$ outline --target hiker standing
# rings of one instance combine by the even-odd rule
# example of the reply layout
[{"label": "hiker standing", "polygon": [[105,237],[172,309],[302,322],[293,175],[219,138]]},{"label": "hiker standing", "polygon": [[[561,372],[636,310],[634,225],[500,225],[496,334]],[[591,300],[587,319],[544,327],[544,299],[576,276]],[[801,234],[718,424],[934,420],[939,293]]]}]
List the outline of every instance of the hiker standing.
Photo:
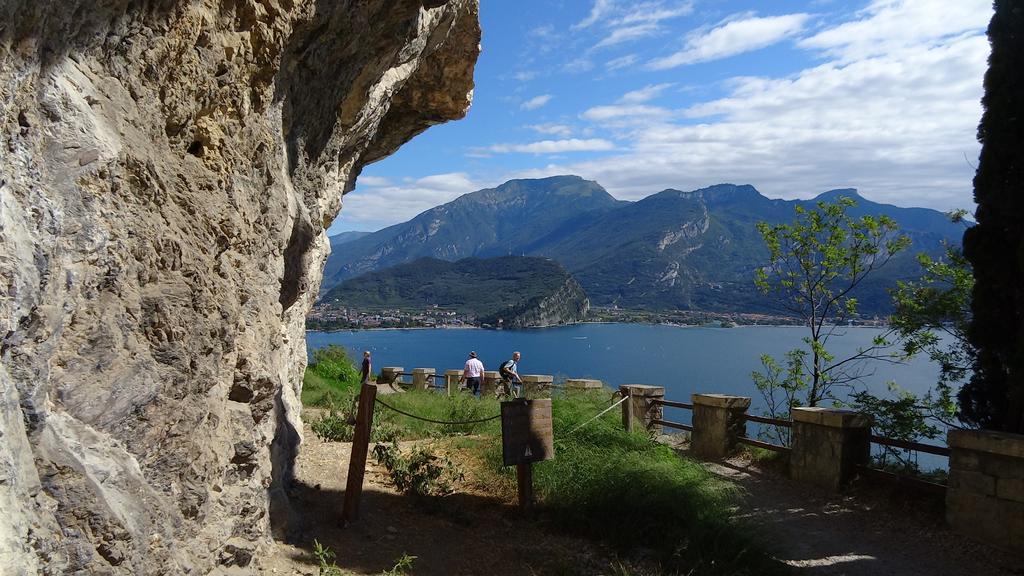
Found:
[{"label": "hiker standing", "polygon": [[480,394],[480,390],[485,370],[482,362],[478,359],[475,351],[470,351],[468,360],[465,364],[462,377],[460,378],[460,382],[465,382],[467,386],[472,392],[474,396],[479,398]]},{"label": "hiker standing", "polygon": [[370,381],[370,376],[372,373],[372,369],[371,354],[369,350],[363,351],[363,356],[361,368],[361,384],[368,384]]},{"label": "hiker standing", "polygon": [[499,371],[506,394],[513,398],[517,398],[521,396],[522,388],[522,382],[518,372],[518,365],[521,355],[519,351],[515,351],[512,355],[511,359],[505,361],[499,369]]}]

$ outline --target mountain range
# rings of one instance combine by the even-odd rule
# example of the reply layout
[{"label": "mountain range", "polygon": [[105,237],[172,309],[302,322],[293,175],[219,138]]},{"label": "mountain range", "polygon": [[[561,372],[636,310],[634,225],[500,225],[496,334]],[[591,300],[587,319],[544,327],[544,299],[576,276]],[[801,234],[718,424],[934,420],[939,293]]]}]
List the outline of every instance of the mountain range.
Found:
[{"label": "mountain range", "polygon": [[818,201],[832,201],[845,196],[857,201],[850,214],[889,215],[912,240],[912,246],[864,283],[857,294],[863,315],[885,314],[889,308],[887,289],[897,280],[918,277],[917,252],[941,255],[945,243],[959,244],[965,225],[951,222],[942,212],[921,208],[905,208],[868,201],[852,189],[830,190],[811,200],[768,199],[750,185],[721,184],[694,191],[664,190],[635,202],[618,201],[595,182],[575,176],[558,176],[543,179],[513,180],[499,186],[466,194],[448,203],[423,212],[412,219],[344,243],[331,253],[325,272],[322,294],[346,279],[425,257],[451,261],[469,257],[484,258],[510,254],[544,256],[561,263],[578,281],[594,305],[630,308],[757,312],[777,312],[771,302],[758,293],[753,283],[754,271],[767,261],[767,251],[755,226],[757,222],[780,223],[793,220],[795,206],[813,207]]}]

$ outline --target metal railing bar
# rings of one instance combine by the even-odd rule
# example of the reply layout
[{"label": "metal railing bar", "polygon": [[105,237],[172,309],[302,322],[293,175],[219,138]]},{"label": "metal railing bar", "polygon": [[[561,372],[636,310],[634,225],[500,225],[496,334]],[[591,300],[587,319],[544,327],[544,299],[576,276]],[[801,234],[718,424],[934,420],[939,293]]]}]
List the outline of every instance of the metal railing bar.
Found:
[{"label": "metal railing bar", "polygon": [[747,414],[743,414],[742,418],[748,421],[784,427],[792,427],[792,421],[759,416]]},{"label": "metal railing bar", "polygon": [[860,465],[856,467],[860,473],[867,477],[878,479],[913,488],[926,491],[938,495],[944,495],[947,489],[946,485],[936,483],[911,476],[899,474],[866,466]]},{"label": "metal railing bar", "polygon": [[888,438],[872,435],[871,442],[882,445],[905,449],[948,457],[950,454],[950,449],[946,447],[931,445]]},{"label": "metal railing bar", "polygon": [[791,448],[783,446],[772,444],[747,437],[739,437],[735,440],[740,443],[776,452],[787,453],[791,451]]},{"label": "metal railing bar", "polygon": [[657,399],[655,399],[650,402],[655,405],[665,406],[677,408],[688,409],[693,410],[693,405],[689,403]]},{"label": "metal railing bar", "polygon": [[657,419],[652,419],[651,423],[655,425],[659,425],[671,428],[688,431],[693,431],[693,427],[690,425],[674,422]]}]

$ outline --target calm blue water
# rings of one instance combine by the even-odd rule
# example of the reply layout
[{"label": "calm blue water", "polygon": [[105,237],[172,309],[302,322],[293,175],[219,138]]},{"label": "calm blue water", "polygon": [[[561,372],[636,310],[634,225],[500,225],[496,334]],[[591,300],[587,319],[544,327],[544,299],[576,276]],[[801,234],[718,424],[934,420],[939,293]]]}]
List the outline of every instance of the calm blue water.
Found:
[{"label": "calm blue water", "polygon": [[[563,327],[514,331],[466,329],[438,329],[307,332],[307,346],[310,351],[331,343],[347,347],[356,359],[364,348],[372,351],[375,371],[385,366],[403,366],[407,371],[419,367],[435,368],[439,372],[462,367],[470,350],[475,350],[488,370],[493,370],[515,350],[522,352],[519,373],[600,379],[615,389],[621,384],[648,384],[666,387],[666,399],[688,402],[692,393],[722,393],[753,397],[752,413],[761,413],[763,403],[752,383],[750,373],[761,368],[760,355],[769,353],[781,360],[785,352],[801,345],[807,329],[799,327],[746,327],[722,328],[624,324],[582,324]],[[876,363],[866,366],[864,382],[876,394],[885,394],[889,380],[910,391],[921,393],[935,384],[938,366],[921,357],[907,364]],[[840,359],[870,345],[881,329],[850,326],[829,341],[829,349]],[[689,423],[689,410],[666,411],[666,419]],[[922,455],[921,465],[935,466],[944,465],[945,458],[927,459]]]}]

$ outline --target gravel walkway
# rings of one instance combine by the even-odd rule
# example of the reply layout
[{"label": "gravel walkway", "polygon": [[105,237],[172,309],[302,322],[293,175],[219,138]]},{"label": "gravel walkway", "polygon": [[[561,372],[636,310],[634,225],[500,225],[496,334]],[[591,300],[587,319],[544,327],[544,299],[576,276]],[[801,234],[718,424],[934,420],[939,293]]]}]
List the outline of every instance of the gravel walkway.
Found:
[{"label": "gravel walkway", "polygon": [[943,523],[942,500],[893,491],[891,487],[874,484],[859,485],[843,496],[822,492],[793,483],[780,474],[761,470],[747,462],[738,459],[708,466],[714,473],[739,485],[745,492],[743,515],[761,528],[765,543],[774,550],[777,558],[796,568],[795,573],[819,576],[997,576],[1024,575],[1024,557],[1014,556],[971,541],[947,529]]}]

